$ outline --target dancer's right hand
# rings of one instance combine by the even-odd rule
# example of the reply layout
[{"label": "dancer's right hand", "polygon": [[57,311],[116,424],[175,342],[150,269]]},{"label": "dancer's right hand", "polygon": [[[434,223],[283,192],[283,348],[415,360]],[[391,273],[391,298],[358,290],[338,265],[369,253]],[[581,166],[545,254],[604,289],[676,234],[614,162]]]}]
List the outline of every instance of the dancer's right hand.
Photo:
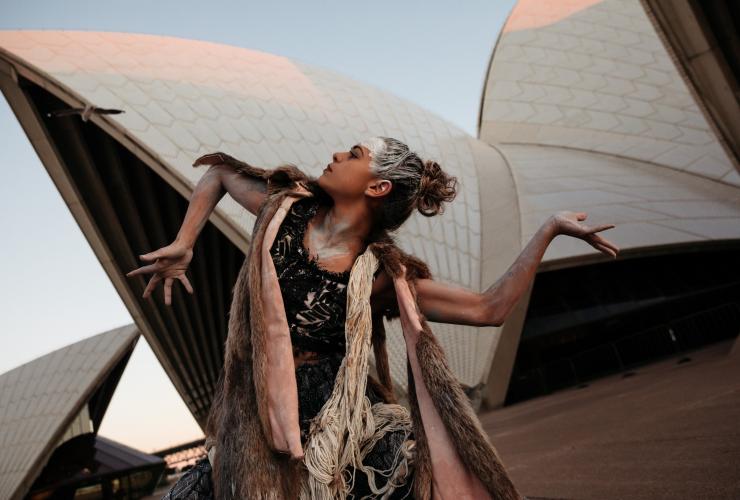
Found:
[{"label": "dancer's right hand", "polygon": [[180,280],[189,293],[194,294],[193,289],[185,273],[193,256],[193,248],[176,241],[171,244],[149,253],[138,256],[143,260],[155,263],[140,267],[127,273],[126,277],[132,277],[140,274],[149,273],[153,274],[143,293],[142,298],[148,298],[156,287],[157,283],[164,279],[164,300],[166,305],[171,305],[172,282],[176,279]]}]

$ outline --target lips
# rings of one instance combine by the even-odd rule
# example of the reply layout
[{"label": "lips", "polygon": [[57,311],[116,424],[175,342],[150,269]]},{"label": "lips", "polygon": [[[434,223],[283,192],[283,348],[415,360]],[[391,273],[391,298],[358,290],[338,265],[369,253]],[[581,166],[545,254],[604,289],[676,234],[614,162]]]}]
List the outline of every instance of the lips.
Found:
[{"label": "lips", "polygon": [[332,172],[331,166],[330,165],[326,165],[328,166],[324,169],[325,171],[328,170],[330,172]]}]

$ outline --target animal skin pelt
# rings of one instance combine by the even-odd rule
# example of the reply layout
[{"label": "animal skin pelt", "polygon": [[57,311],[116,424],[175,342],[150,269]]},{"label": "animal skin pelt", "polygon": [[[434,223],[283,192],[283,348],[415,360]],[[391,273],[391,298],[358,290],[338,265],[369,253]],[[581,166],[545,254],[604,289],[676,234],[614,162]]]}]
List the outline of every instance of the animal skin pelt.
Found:
[{"label": "animal skin pelt", "polygon": [[[272,304],[263,305],[261,252],[267,228],[288,196],[299,196],[301,191],[318,192],[316,181],[293,165],[284,165],[270,170],[254,167],[223,153],[213,153],[199,157],[192,166],[226,164],[242,174],[267,180],[268,195],[258,212],[249,249],[234,286],[230,311],[224,361],[206,426],[206,447],[217,449],[212,464],[215,495],[220,499],[297,499],[307,473],[300,460],[295,460],[276,444],[275,420],[270,417],[267,389],[272,367],[267,361],[265,312]],[[407,345],[409,398],[416,449],[414,484],[414,495],[416,499],[449,498],[457,500],[465,497],[516,500],[524,498],[516,489],[482,427],[460,385],[449,368],[444,353],[417,305],[414,281],[432,277],[428,266],[421,260],[402,251],[388,233],[380,233],[367,247],[394,282],[398,303],[382,315],[387,319],[399,318]],[[369,376],[368,383],[379,389],[386,403],[395,403],[386,347],[382,316],[374,316],[372,320],[372,345],[376,361],[377,380]]]}]

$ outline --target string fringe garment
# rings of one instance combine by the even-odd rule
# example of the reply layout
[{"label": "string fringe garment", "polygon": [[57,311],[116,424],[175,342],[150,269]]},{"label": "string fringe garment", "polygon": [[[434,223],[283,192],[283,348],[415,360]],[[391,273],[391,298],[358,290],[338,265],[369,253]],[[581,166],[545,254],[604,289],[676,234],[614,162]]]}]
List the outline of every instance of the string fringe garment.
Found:
[{"label": "string fringe garment", "polygon": [[412,426],[410,416],[405,407],[395,404],[376,403],[372,406],[365,394],[369,366],[372,326],[370,294],[374,274],[379,262],[372,252],[366,251],[356,259],[352,268],[348,294],[354,300],[348,300],[345,333],[347,352],[337,374],[332,394],[311,426],[304,462],[309,472],[301,497],[321,500],[344,499],[352,488],[353,478],[347,472],[350,467],[366,472],[372,493],[377,495],[384,494],[398,485],[398,480],[407,478],[413,458],[413,446],[407,439],[388,470],[379,472],[384,475],[393,477],[382,489],[377,487],[374,480],[375,469],[363,465],[363,460],[372,447],[386,433],[403,429],[409,438]]}]

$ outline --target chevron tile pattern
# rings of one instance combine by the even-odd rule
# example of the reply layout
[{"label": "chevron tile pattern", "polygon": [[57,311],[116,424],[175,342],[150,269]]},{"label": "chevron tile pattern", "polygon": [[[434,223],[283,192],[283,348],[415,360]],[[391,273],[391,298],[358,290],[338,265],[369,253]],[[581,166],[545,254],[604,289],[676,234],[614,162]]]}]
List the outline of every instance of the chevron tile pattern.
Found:
[{"label": "chevron tile pattern", "polygon": [[701,111],[648,18],[639,0],[520,0],[507,21],[493,55],[484,93],[479,137],[488,143],[544,144],[598,152],[657,164],[740,187],[740,176]]}]

